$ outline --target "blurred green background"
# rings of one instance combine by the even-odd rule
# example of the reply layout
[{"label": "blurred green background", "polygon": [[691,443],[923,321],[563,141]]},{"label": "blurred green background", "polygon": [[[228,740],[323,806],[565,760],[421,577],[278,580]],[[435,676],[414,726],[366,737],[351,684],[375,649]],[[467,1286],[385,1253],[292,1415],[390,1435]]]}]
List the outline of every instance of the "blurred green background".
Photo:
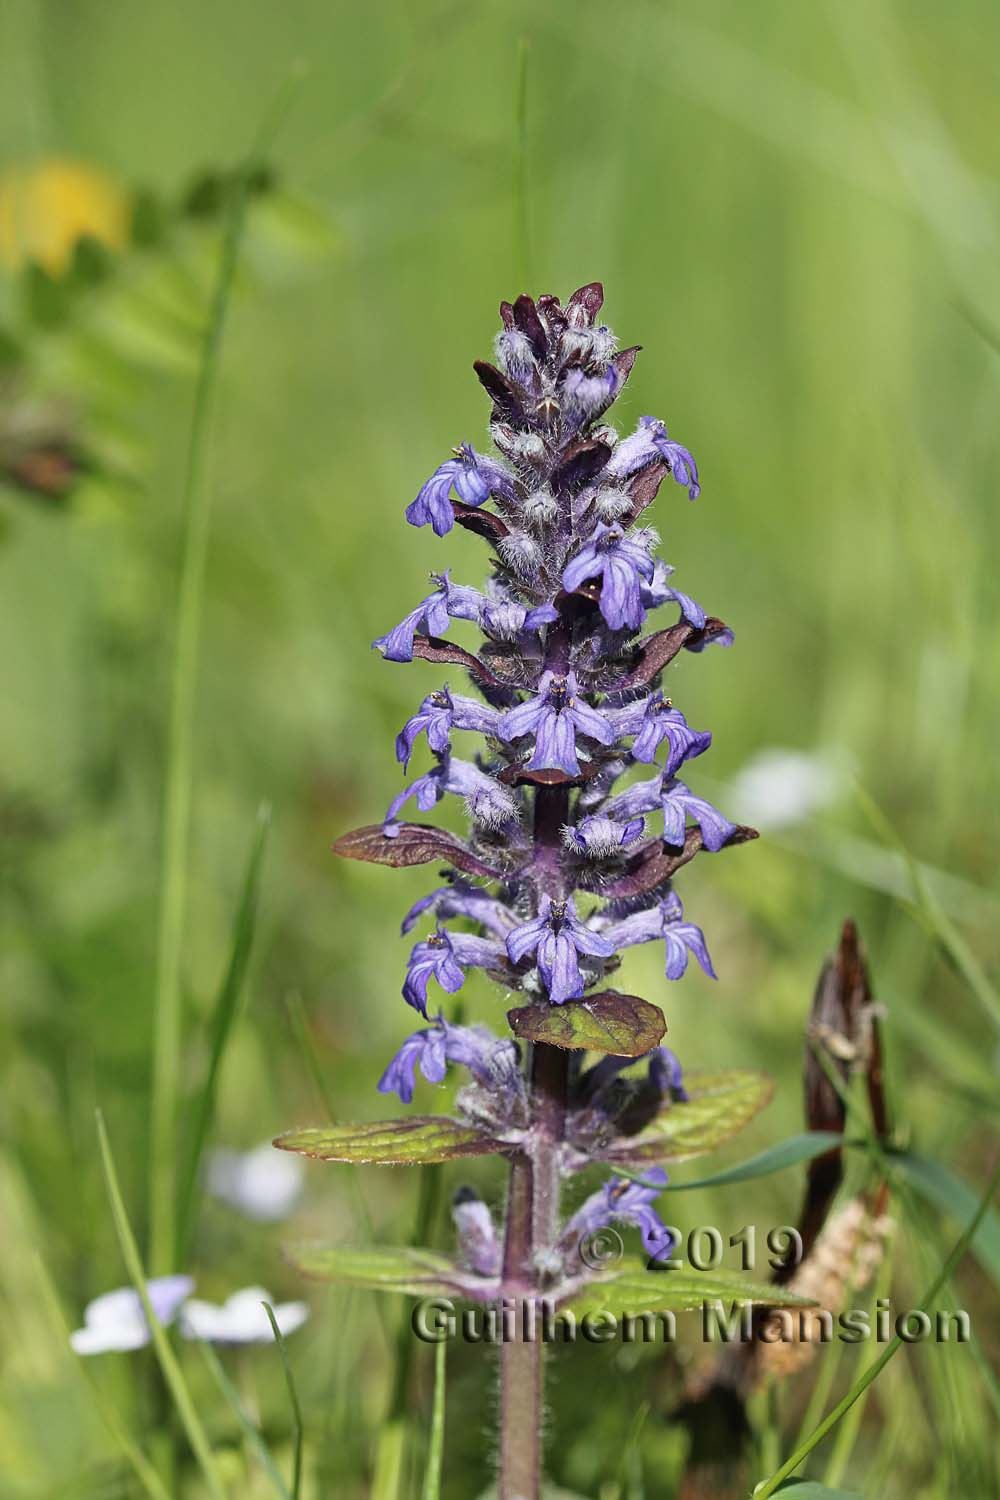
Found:
[{"label": "blurred green background", "polygon": [[[308,66],[253,205],[226,339],[208,474],[212,513],[197,702],[193,843],[183,957],[185,1089],[196,1091],[258,804],[273,807],[251,976],[224,1067],[212,1145],[243,1148],[323,1114],[287,1015],[299,995],[341,1116],[377,1116],[376,1076],[408,1029],[397,918],[434,875],[335,863],[328,846],[342,830],[377,818],[400,783],[391,736],[439,674],[382,663],[368,646],[422,595],[432,567],[478,583],[486,560],[477,538],[412,531],[401,510],[458,440],[485,444],[486,403],[469,366],[490,351],[499,299],[522,291],[513,194],[519,40],[527,39],[528,266],[533,293],[603,279],[610,326],[645,350],[616,413],[620,426],[652,411],[697,455],[704,487],[697,506],[665,489],[654,514],[680,585],[736,628],[737,649],[689,658],[671,670],[672,698],[716,742],[689,779],[728,811],[751,816],[747,763],[774,747],[807,755],[825,794],[766,825],[760,843],[684,872],[683,899],[709,936],[720,982],[693,973],[667,991],[656,952],[629,954],[626,986],[665,1005],[672,1044],[688,1066],[759,1065],[775,1075],[776,1101],[723,1160],[735,1160],[802,1127],[799,1074],[803,1024],[818,967],[848,914],[860,922],[886,1019],[892,1103],[915,1144],[979,1182],[995,1139],[997,1031],[911,911],[906,865],[875,833],[852,792],[855,777],[891,819],[985,969],[997,963],[998,649],[998,14],[985,3],[572,3],[171,4],[5,2],[0,13],[0,467],[0,1127],[1,1494],[13,1497],[136,1493],[75,1369],[43,1287],[50,1276],[74,1327],[85,1300],[125,1280],[101,1181],[93,1117],[102,1105],[136,1229],[145,1235],[159,832],[182,478],[194,379],[230,171],[295,62]],[[868,1409],[849,1472],[858,1485],[897,1432],[880,1496],[995,1494],[986,1375],[970,1354],[923,1348],[895,1362]],[[309,1495],[366,1495],[392,1368],[370,1296],[316,1289],[311,1324],[289,1344],[307,1408]],[[641,1401],[653,1403],[639,1447],[651,1495],[669,1494],[676,1441],[664,1419],[678,1361],[601,1348],[555,1358],[553,1474],[599,1500],[626,1495],[620,1456]],[[357,1236],[351,1190],[334,1168],[312,1167],[293,1222],[261,1229],[207,1200],[190,1261],[202,1294],[220,1298],[249,1282],[300,1295],[279,1248],[288,1238]],[[444,1495],[465,1500],[489,1482],[494,1374],[481,1350],[453,1353]],[[102,253],[58,257],[87,184],[73,176],[25,208],[24,175],[59,160],[100,172],[132,232],[105,211]],[[794,1215],[801,1184],[794,1170],[744,1189],[676,1199],[680,1223],[781,1224]],[[158,1422],[136,1380],[149,1353],[101,1360],[98,1384],[140,1436]],[[412,1173],[360,1180],[380,1237],[408,1235],[418,1192]],[[280,1458],[289,1440],[280,1367],[270,1349],[240,1358]],[[904,1240],[897,1300],[907,1306],[957,1227],[941,1217]],[[988,1355],[996,1339],[996,1286],[972,1263],[959,1280]],[[206,1420],[240,1475],[239,1429],[206,1385]],[[466,985],[470,1015],[500,1020],[497,992],[478,979]],[[431,1382],[426,1350],[413,1376],[412,1410],[424,1411]],[[24,465],[37,429],[58,473]],[[497,1168],[472,1174],[497,1199]]]}]

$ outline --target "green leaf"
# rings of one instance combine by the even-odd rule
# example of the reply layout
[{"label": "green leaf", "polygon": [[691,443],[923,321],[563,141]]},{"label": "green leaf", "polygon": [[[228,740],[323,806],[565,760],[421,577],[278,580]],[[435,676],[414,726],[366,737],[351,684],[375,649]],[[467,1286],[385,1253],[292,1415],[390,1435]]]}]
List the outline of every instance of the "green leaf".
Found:
[{"label": "green leaf", "polygon": [[765,1176],[814,1158],[844,1143],[844,1137],[837,1133],[815,1131],[795,1135],[740,1164],[703,1178],[677,1183],[671,1182],[670,1191],[678,1191],[720,1186]]},{"label": "green leaf", "polygon": [[604,1160],[628,1164],[686,1160],[709,1152],[734,1136],[770,1101],[774,1084],[767,1075],[751,1070],[734,1069],[715,1072],[693,1072],[684,1076],[689,1101],[669,1103],[654,1120],[634,1136],[618,1139],[600,1154]]},{"label": "green leaf", "polygon": [[299,1500],[300,1494],[303,1459],[304,1427],[301,1408],[284,1338],[280,1330],[273,1307],[266,1301],[263,1305],[272,1329],[282,1363],[292,1416],[294,1440],[293,1453],[293,1467],[291,1491],[291,1500]]},{"label": "green leaf", "polygon": [[[943,1164],[908,1151],[891,1150],[889,1159],[903,1174],[915,1190],[934,1207],[952,1217],[963,1226],[972,1219],[979,1205],[979,1194]],[[987,1207],[971,1243],[971,1250],[1000,1287],[1000,1217],[994,1209]]]},{"label": "green leaf", "polygon": [[325,1161],[365,1164],[396,1165],[423,1165],[457,1158],[509,1152],[512,1147],[454,1119],[435,1116],[415,1116],[410,1118],[306,1128],[289,1132],[275,1139],[274,1146]]},{"label": "green leaf", "polygon": [[245,1411],[239,1395],[228,1376],[217,1354],[211,1345],[199,1339],[198,1346],[207,1367],[233,1412],[244,1435],[245,1440],[256,1456],[279,1500],[291,1500],[290,1492],[276,1466],[262,1435]]},{"label": "green leaf", "polygon": [[1000,995],[976,955],[950,917],[928,883],[924,871],[881,808],[859,783],[855,783],[855,795],[874,829],[890,844],[894,844],[905,862],[911,883],[913,901],[925,927],[936,939],[976,997],[984,1012],[996,1028],[1000,1031]]},{"label": "green leaf", "polygon": [[507,1018],[516,1036],[523,1039],[551,1044],[562,1048],[595,1051],[623,1057],[640,1057],[656,1046],[665,1033],[666,1024],[660,1009],[641,998],[609,990],[560,1005],[543,1004],[516,1008],[507,1013]]},{"label": "green leaf", "polygon": [[794,1500],[864,1500],[863,1496],[858,1492],[829,1488],[815,1481],[792,1479],[780,1486],[775,1493],[781,1495],[787,1494]]},{"label": "green leaf", "polygon": [[307,1277],[365,1289],[420,1295],[454,1295],[461,1275],[448,1257],[427,1249],[384,1246],[353,1247],[300,1244],[286,1249],[286,1257],[297,1270]]},{"label": "green leaf", "polygon": [[748,1283],[736,1275],[699,1272],[683,1268],[649,1271],[641,1260],[629,1259],[616,1274],[592,1282],[568,1301],[559,1311],[572,1311],[578,1318],[589,1312],[607,1311],[619,1318],[660,1310],[699,1310],[719,1300],[727,1317],[732,1303],[777,1307],[810,1307],[816,1304],[779,1286]]}]

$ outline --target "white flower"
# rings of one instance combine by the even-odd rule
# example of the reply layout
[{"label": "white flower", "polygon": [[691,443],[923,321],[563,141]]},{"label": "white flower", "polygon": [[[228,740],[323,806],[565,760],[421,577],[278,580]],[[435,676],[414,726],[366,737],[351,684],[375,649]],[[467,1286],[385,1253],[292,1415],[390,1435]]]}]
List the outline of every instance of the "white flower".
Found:
[{"label": "white flower", "polygon": [[[149,1344],[151,1335],[139,1295],[133,1288],[121,1288],[98,1297],[84,1308],[84,1326],[70,1335],[70,1345],[78,1355],[87,1356],[106,1352],[135,1350]],[[147,1284],[147,1292],[157,1319],[164,1325],[172,1322],[180,1306],[195,1288],[193,1279],[183,1274],[151,1279]]]},{"label": "white flower", "polygon": [[221,1149],[209,1152],[206,1171],[206,1184],[209,1192],[249,1218],[261,1222],[275,1222],[285,1219],[293,1212],[301,1195],[304,1177],[304,1165],[298,1157],[278,1150],[268,1141],[245,1153]]},{"label": "white flower", "polygon": [[793,826],[836,802],[844,785],[843,768],[837,760],[823,755],[772,746],[752,757],[735,776],[730,789],[736,814],[743,820],[765,831]]},{"label": "white flower", "polygon": [[281,1336],[287,1336],[302,1326],[309,1316],[309,1306],[303,1302],[293,1302],[275,1305],[269,1293],[261,1287],[248,1287],[233,1294],[221,1305],[195,1299],[188,1301],[182,1309],[179,1325],[181,1333],[187,1338],[222,1344],[243,1344],[272,1342],[274,1334],[263,1303],[271,1303]]}]

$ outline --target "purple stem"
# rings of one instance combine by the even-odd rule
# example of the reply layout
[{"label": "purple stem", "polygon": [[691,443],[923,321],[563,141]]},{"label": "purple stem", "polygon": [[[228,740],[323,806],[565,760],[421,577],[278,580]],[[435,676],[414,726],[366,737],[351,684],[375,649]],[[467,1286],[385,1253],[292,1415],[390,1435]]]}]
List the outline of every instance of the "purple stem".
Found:
[{"label": "purple stem", "polygon": [[[501,1343],[500,1384],[499,1500],[540,1500],[542,1479],[542,1424],[544,1400],[544,1346],[539,1338],[524,1340],[523,1302],[544,1295],[536,1271],[538,1254],[554,1245],[558,1234],[560,1187],[559,1149],[564,1132],[569,1056],[565,1050],[544,1044],[534,1044],[530,1056],[530,1097],[532,1124],[529,1150],[512,1162],[507,1201],[502,1289],[506,1307],[515,1307],[513,1340]],[[564,892],[560,852],[562,828],[568,817],[569,792],[567,787],[537,787],[534,804],[534,875],[539,893],[558,899]]]}]

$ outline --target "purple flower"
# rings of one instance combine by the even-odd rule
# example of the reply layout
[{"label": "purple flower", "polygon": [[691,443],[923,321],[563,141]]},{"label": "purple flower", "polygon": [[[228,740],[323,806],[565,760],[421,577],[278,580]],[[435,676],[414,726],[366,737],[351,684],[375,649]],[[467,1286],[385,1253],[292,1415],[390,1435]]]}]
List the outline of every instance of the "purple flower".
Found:
[{"label": "purple flower", "polygon": [[380,1093],[396,1093],[404,1104],[412,1102],[417,1066],[429,1082],[442,1083],[449,1062],[467,1067],[478,1081],[489,1088],[514,1093],[518,1098],[523,1090],[523,1082],[518,1065],[519,1055],[516,1044],[509,1039],[499,1040],[483,1026],[453,1026],[440,1015],[430,1027],[416,1032],[406,1039],[390,1062],[377,1086]]},{"label": "purple flower", "polygon": [[693,954],[708,977],[716,978],[702,931],[698,926],[684,921],[682,904],[675,893],[671,892],[654,907],[630,914],[601,928],[602,935],[615,951],[627,947],[663,938],[666,950],[666,978],[673,980],[680,979],[686,971],[689,953]]},{"label": "purple flower", "polygon": [[695,460],[687,448],[669,438],[665,426],[660,420],[650,416],[642,416],[637,430],[617,445],[606,468],[609,477],[627,478],[658,458],[666,462],[674,479],[680,484],[687,486],[690,500],[697,498],[700,488]]},{"label": "purple flower", "polygon": [[517,818],[517,803],[511,794],[493,778],[472,764],[446,755],[439,765],[415,780],[392,800],[383,820],[383,831],[386,837],[398,837],[399,828],[395,820],[402,806],[413,797],[420,811],[430,811],[446,792],[463,796],[471,817],[484,828],[499,829]]},{"label": "purple flower", "polygon": [[664,1168],[654,1167],[643,1173],[646,1185],[619,1178],[612,1178],[587,1199],[567,1223],[561,1241],[564,1250],[570,1251],[579,1246],[582,1241],[615,1221],[639,1227],[646,1252],[657,1259],[665,1259],[673,1249],[674,1237],[658,1216],[653,1205],[669,1180]]},{"label": "purple flower", "polygon": [[404,918],[401,927],[402,934],[406,936],[425,912],[433,910],[440,919],[466,917],[479,923],[503,940],[517,920],[504,903],[491,897],[486,891],[457,879],[452,884],[442,887],[416,901]]},{"label": "purple flower", "polygon": [[476,1274],[493,1278],[500,1274],[502,1253],[499,1238],[488,1206],[469,1187],[462,1187],[456,1193],[452,1202],[452,1215],[456,1230],[459,1252],[464,1263]]},{"label": "purple flower", "polygon": [[512,641],[525,633],[536,633],[542,625],[553,622],[559,618],[558,610],[550,602],[531,610],[511,599],[497,599],[486,602],[482,608],[480,618],[482,626],[486,632],[498,640]]},{"label": "purple flower", "polygon": [[668,753],[663,774],[672,775],[684,761],[701,754],[709,748],[712,738],[711,733],[692,730],[681,712],[673,708],[671,701],[658,689],[645,699],[641,699],[620,709],[605,709],[617,735],[635,735],[631,753],[636,761],[653,764],[663,739],[668,742]]},{"label": "purple flower", "polygon": [[430,575],[439,587],[429,595],[394,628],[371,643],[373,647],[379,649],[387,660],[398,662],[412,662],[414,640],[418,631],[437,637],[446,632],[451,618],[478,620],[484,597],[480,591],[464,585],[453,585],[450,581],[450,570],[446,570],[442,575]]},{"label": "purple flower", "polygon": [[709,647],[714,645],[724,648],[729,648],[734,644],[735,638],[734,630],[727,626],[708,635],[685,643],[684,649],[692,653],[699,654]]},{"label": "purple flower", "polygon": [[654,1049],[649,1055],[648,1077],[664,1098],[671,1097],[682,1102],[688,1102],[689,1096],[683,1084],[682,1064],[674,1052],[665,1046],[661,1046]]},{"label": "purple flower", "polygon": [[577,825],[568,827],[565,831],[565,840],[567,847],[595,859],[604,859],[612,857],[641,837],[644,829],[644,818],[636,817],[622,823],[601,815],[585,816]]},{"label": "purple flower", "polygon": [[547,670],[540,679],[537,696],[503,714],[500,723],[500,734],[509,742],[531,733],[535,733],[535,747],[527,769],[536,770],[556,768],[571,776],[577,776],[580,770],[576,749],[576,737],[578,733],[606,745],[612,743],[616,735],[605,716],[582,701],[575,675],[571,672],[564,677]]},{"label": "purple flower", "polygon": [[600,416],[612,404],[622,384],[622,377],[615,365],[611,364],[602,373],[588,374],[578,367],[571,368],[564,378],[561,388],[563,403],[563,428],[566,433],[575,432]]},{"label": "purple flower", "polygon": [[396,756],[406,769],[408,765],[415,741],[421,732],[426,732],[429,746],[437,755],[445,755],[450,749],[450,732],[453,728],[478,732],[487,735],[498,734],[500,713],[477,700],[460,695],[452,695],[445,686],[425,697],[417,713],[409,719],[396,739]]},{"label": "purple flower", "polygon": [[454,518],[450,497],[452,486],[464,504],[479,507],[494,493],[510,501],[515,495],[513,477],[496,461],[478,454],[467,444],[462,443],[455,451],[455,456],[442,464],[422,487],[416,498],[406,509],[406,520],[417,528],[431,523],[437,536],[443,536],[453,528]]},{"label": "purple flower", "polygon": [[715,853],[726,844],[734,832],[734,826],[707,801],[694,795],[684,782],[670,776],[666,770],[659,776],[638,782],[603,804],[602,817],[617,820],[631,819],[654,811],[659,807],[663,815],[663,841],[675,848],[683,846],[686,820],[689,816],[701,828],[704,848]]},{"label": "purple flower", "polygon": [[628,821],[657,810],[660,801],[662,778],[658,776],[634,783],[624,791],[607,800],[602,809],[601,816],[618,821]]},{"label": "purple flower", "polygon": [[699,630],[703,629],[707,618],[704,609],[690,596],[669,586],[667,580],[675,570],[661,559],[657,559],[654,564],[652,578],[641,592],[642,603],[648,611],[654,609],[668,602],[674,602],[680,607],[681,617]]},{"label": "purple flower", "polygon": [[684,845],[686,819],[690,817],[701,828],[703,848],[711,852],[718,852],[729,841],[736,828],[707,801],[694,795],[682,781],[672,777],[663,779],[661,802],[664,821],[663,828],[663,839],[665,843],[678,848]]},{"label": "purple flower", "polygon": [[670,1048],[660,1046],[639,1058],[607,1055],[580,1076],[575,1092],[577,1099],[585,1103],[600,1102],[601,1095],[608,1090],[620,1073],[638,1063],[647,1062],[648,1079],[661,1097],[673,1097],[686,1102],[688,1096],[684,1088],[680,1061]]},{"label": "purple flower", "polygon": [[642,601],[642,583],[653,581],[654,565],[647,548],[640,540],[626,538],[620,527],[597,523],[591,538],[564,569],[561,582],[566,592],[572,592],[587,580],[600,576],[602,580],[600,606],[603,617],[611,629],[638,629],[645,617]]},{"label": "purple flower", "polygon": [[497,967],[503,956],[503,949],[497,944],[482,938],[450,932],[439,926],[431,937],[415,945],[408,960],[407,973],[402,992],[406,1002],[426,1018],[428,985],[432,976],[447,993],[456,993],[464,983],[464,967]]},{"label": "purple flower", "polygon": [[535,953],[538,968],[552,1003],[559,1004],[582,997],[584,984],[578,957],[580,953],[604,958],[612,956],[615,947],[606,938],[583,925],[577,917],[573,900],[553,901],[545,894],[541,900],[539,916],[513,930],[506,940],[507,953],[512,963],[517,964],[530,954]]}]

